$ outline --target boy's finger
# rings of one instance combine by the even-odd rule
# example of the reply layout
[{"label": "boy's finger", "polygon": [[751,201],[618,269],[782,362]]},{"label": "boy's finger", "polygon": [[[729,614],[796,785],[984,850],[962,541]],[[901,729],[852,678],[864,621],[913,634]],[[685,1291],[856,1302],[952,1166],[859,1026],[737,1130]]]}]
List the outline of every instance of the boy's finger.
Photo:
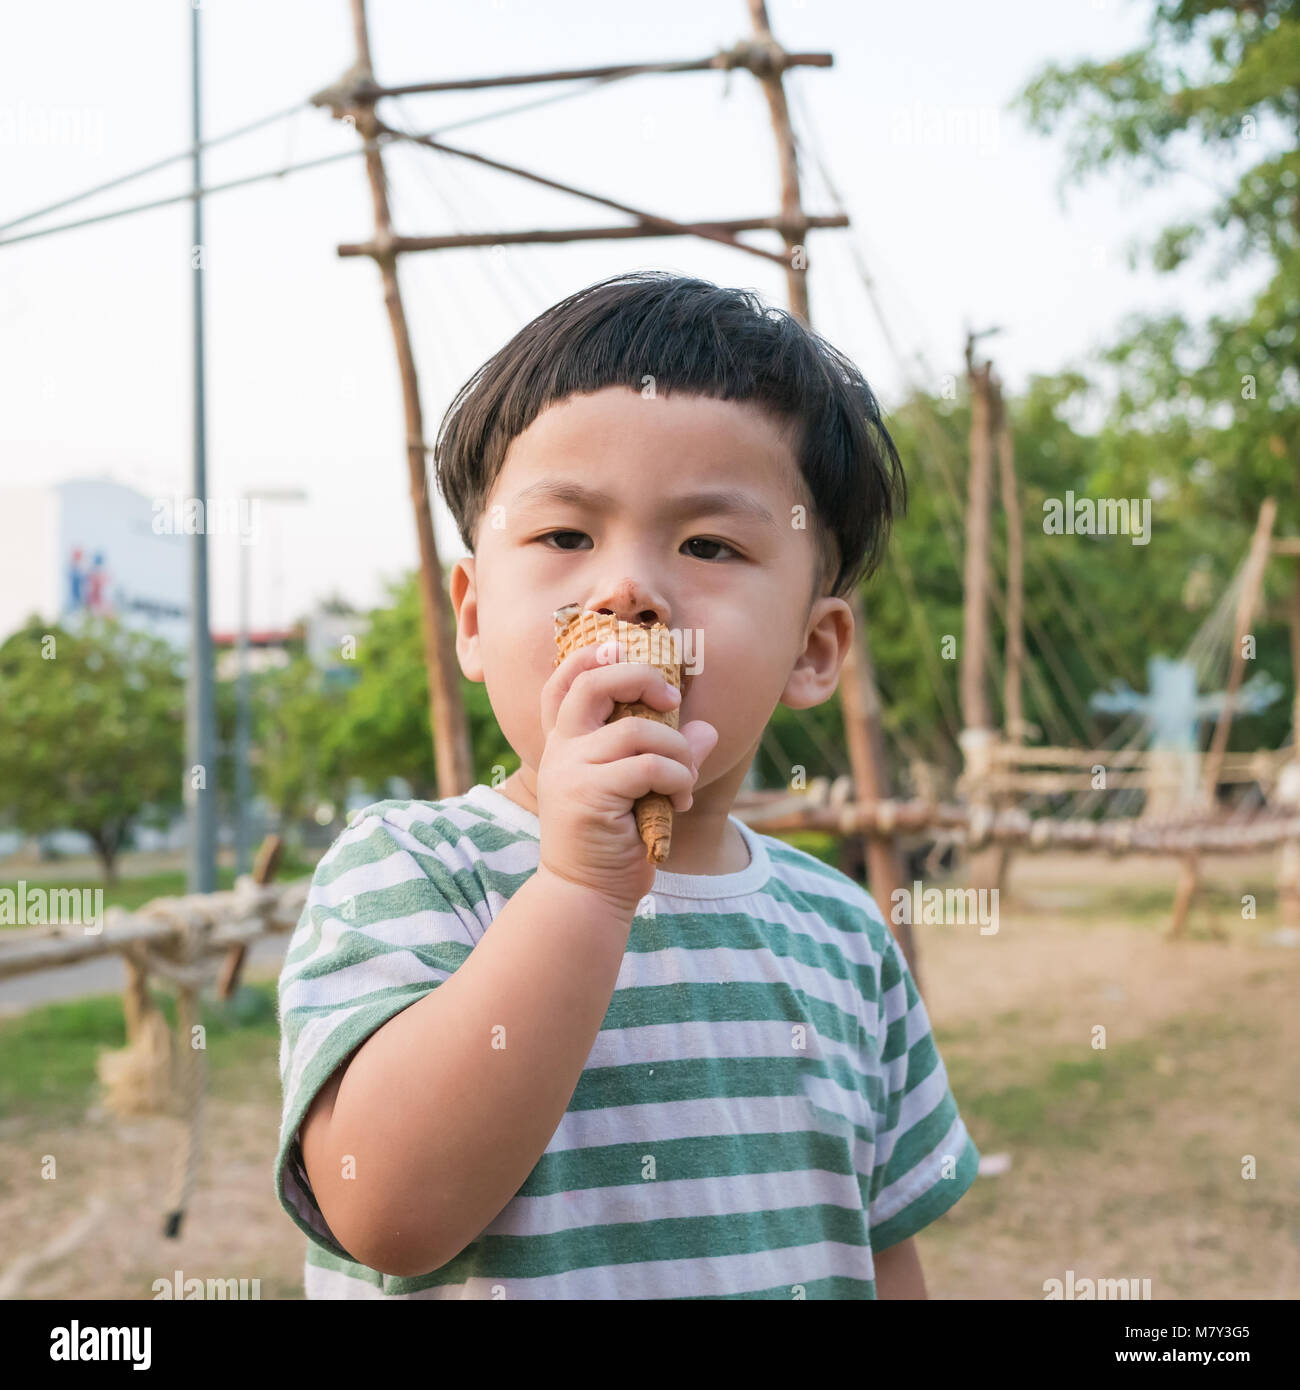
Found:
[{"label": "boy's finger", "polygon": [[602,727],[613,713],[615,704],[642,702],[657,710],[667,711],[680,706],[680,694],[669,685],[658,668],[644,663],[621,661],[613,665],[593,666],[575,677],[556,715],[554,728],[564,739],[581,737]]},{"label": "boy's finger", "polygon": [[597,666],[615,663],[620,659],[621,649],[616,641],[605,642],[583,646],[567,654],[543,685],[541,696],[541,717],[544,736],[548,736],[555,725],[559,710],[575,679],[582,672]]}]

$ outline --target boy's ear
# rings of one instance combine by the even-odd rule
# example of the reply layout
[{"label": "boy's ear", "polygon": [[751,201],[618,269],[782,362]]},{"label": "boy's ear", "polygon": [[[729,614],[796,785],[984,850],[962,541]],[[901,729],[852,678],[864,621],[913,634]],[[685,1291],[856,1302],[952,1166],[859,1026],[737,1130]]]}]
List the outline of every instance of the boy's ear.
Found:
[{"label": "boy's ear", "polygon": [[450,595],[457,622],[456,651],[461,670],[467,679],[481,684],[485,679],[479,649],[475,576],[475,558],[471,555],[457,560],[450,574]]},{"label": "boy's ear", "polygon": [[780,698],[781,703],[792,709],[810,708],[825,702],[835,692],[841,667],[851,651],[855,627],[853,612],[848,603],[837,597],[823,597],[815,602],[810,612],[805,647],[795,664]]}]

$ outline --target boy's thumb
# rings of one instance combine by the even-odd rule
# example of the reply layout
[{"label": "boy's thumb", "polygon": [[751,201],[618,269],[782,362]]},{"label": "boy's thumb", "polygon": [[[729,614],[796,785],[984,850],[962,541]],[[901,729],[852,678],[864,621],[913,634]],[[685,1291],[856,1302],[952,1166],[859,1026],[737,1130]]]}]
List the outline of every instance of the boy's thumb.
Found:
[{"label": "boy's thumb", "polygon": [[682,732],[691,748],[693,758],[696,766],[700,768],[719,740],[718,730],[706,721],[692,721],[683,728]]}]

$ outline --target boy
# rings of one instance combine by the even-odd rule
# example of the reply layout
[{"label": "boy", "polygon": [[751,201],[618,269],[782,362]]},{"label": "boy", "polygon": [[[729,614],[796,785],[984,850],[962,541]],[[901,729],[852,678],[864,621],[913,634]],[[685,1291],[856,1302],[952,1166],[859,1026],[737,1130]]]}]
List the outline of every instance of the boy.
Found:
[{"label": "boy", "polygon": [[[971,1186],[978,1164],[909,972],[871,895],[814,857],[752,830],[729,812],[776,702],[808,709],[830,698],[855,632],[848,594],[877,561],[905,490],[898,458],[869,387],[847,358],[753,294],[659,272],[594,284],[538,316],[467,382],[445,416],[435,452],[440,487],[471,553],[451,573],[459,663],[467,679],[485,682],[498,724],[522,764],[505,782],[432,803],[384,801],[358,814],[320,863],[280,979],[284,1108],[276,1177],[279,1200],[308,1237],[307,1297],[605,1299],[926,1297],[912,1238]],[[683,699],[654,668],[588,645],[554,666],[554,610],[571,604],[692,633],[697,665]],[[666,868],[649,863],[631,808],[651,790],[670,797],[675,811]],[[679,729],[638,717],[605,723],[617,700],[667,710],[681,700]]]}]

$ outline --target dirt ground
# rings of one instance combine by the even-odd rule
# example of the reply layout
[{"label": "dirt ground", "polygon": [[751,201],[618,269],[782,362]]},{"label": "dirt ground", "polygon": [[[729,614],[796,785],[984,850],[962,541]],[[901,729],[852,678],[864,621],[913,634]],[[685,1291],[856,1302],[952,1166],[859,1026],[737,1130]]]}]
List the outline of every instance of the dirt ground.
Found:
[{"label": "dirt ground", "polygon": [[[1280,1299],[1300,1296],[1300,949],[1278,928],[1271,904],[1272,862],[1267,856],[1214,865],[1183,942],[1162,939],[1176,866],[1159,861],[1027,856],[1015,862],[993,935],[970,925],[918,926],[921,985],[959,1106],[985,1161],[1006,1155],[1007,1171],[981,1177],[951,1211],[917,1236],[929,1295],[941,1299],[1041,1299],[1049,1279],[1149,1278],[1152,1299]],[[176,1241],[161,1235],[162,1209],[176,1145],[176,1120],[115,1120],[98,1108],[61,1125],[14,1114],[0,1124],[0,1298],[153,1298],[153,1281],[180,1269],[187,1277],[259,1279],[261,1298],[301,1298],[304,1240],[274,1199],[272,1169],[280,1115],[275,1050],[222,1079],[206,1104],[203,1164],[184,1230]],[[1259,917],[1242,919],[1240,896],[1259,894]],[[57,1158],[57,1179],[39,1176],[45,1155]]]}]

